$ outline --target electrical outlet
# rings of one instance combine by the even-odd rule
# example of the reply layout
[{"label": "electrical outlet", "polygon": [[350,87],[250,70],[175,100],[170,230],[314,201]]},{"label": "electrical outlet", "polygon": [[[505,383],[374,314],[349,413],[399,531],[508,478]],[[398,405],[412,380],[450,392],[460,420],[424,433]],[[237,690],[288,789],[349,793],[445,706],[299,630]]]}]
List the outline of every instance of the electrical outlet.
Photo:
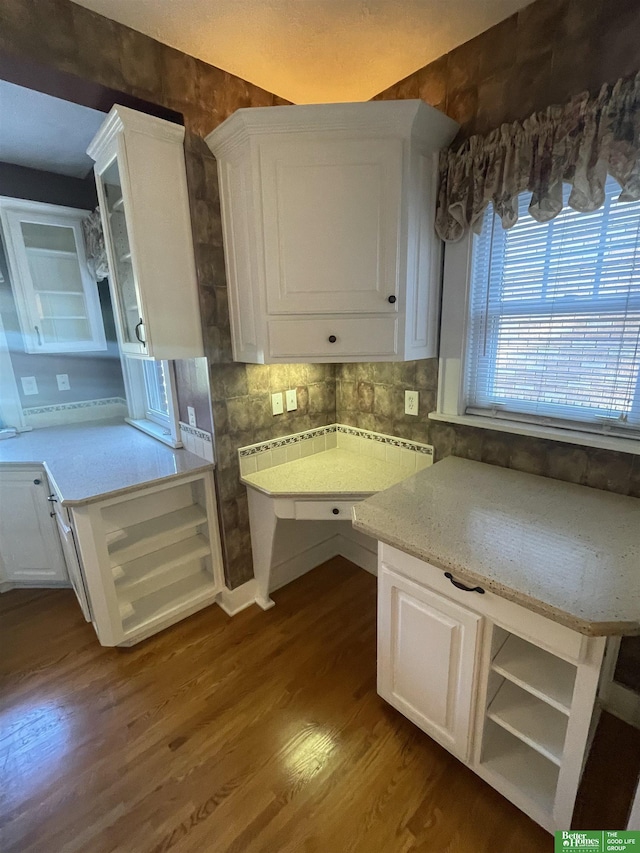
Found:
[{"label": "electrical outlet", "polygon": [[286,390],[286,408],[288,412],[293,411],[297,409],[297,393],[296,389]]},{"label": "electrical outlet", "polygon": [[21,382],[23,390],[24,396],[31,395],[36,395],[39,393],[36,378],[32,376],[27,377],[21,377]]},{"label": "electrical outlet", "polygon": [[405,414],[414,415],[418,416],[419,402],[419,392],[415,391],[405,390]]},{"label": "electrical outlet", "polygon": [[271,394],[272,406],[272,414],[274,415],[283,414],[283,396],[282,392],[280,392]]},{"label": "electrical outlet", "polygon": [[69,378],[67,374],[57,374],[56,377],[58,390],[62,391],[66,390],[70,390]]},{"label": "electrical outlet", "polygon": [[195,411],[194,407],[190,406],[187,406],[188,421],[189,425],[193,427],[197,427]]}]

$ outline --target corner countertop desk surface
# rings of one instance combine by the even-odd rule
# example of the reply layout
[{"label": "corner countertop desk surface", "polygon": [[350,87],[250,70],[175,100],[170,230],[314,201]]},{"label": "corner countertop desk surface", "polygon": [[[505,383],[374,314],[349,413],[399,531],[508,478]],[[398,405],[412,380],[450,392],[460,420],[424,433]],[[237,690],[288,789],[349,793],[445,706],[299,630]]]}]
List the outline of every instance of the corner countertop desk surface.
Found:
[{"label": "corner countertop desk surface", "polygon": [[640,500],[452,456],[353,507],[354,528],[451,573],[460,581],[482,587],[582,633],[590,636],[640,634]]},{"label": "corner countertop desk surface", "polygon": [[121,494],[163,481],[210,469],[211,463],[183,449],[173,449],[118,419],[114,421],[87,422],[73,425],[44,428],[22,433],[16,437],[0,441],[0,467],[5,463],[15,464],[26,463],[44,464],[51,484],[59,493],[65,506],[73,506]]}]

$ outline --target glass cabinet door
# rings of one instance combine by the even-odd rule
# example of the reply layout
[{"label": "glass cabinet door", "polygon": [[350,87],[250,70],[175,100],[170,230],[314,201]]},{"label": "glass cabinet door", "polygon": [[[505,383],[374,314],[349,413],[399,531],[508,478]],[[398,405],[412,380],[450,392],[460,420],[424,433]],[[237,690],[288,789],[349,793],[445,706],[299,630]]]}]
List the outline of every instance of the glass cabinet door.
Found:
[{"label": "glass cabinet door", "polygon": [[140,298],[133,265],[130,241],[125,212],[120,177],[117,160],[113,160],[107,168],[99,177],[104,201],[102,215],[103,225],[109,248],[110,265],[120,318],[120,327],[123,349],[142,353],[146,352],[145,330]]}]

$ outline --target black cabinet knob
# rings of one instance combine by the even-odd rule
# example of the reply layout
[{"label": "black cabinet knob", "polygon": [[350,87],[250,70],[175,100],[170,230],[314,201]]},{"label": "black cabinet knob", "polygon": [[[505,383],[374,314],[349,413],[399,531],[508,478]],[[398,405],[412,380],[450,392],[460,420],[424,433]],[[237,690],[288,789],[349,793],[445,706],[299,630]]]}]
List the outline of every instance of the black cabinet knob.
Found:
[{"label": "black cabinet knob", "polygon": [[330,343],[334,343],[338,340],[337,339],[335,335],[331,335],[327,338]]},{"label": "black cabinet knob", "polygon": [[41,484],[41,480],[39,479],[34,479],[33,482],[35,485],[39,485]]},{"label": "black cabinet knob", "polygon": [[391,304],[392,304],[396,303],[397,299],[398,298],[394,295],[390,295],[388,298],[388,302]]},{"label": "black cabinet knob", "polygon": [[332,512],[334,515],[338,515],[340,512],[340,510],[339,509],[334,507],[332,510]]}]

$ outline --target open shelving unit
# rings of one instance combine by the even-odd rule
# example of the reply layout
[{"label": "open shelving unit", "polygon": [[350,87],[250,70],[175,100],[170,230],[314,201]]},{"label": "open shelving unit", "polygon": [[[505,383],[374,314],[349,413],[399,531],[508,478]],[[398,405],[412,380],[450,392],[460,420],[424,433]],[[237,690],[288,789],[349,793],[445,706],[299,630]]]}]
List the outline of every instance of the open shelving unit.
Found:
[{"label": "open shelving unit", "polygon": [[479,765],[483,776],[542,823],[552,826],[559,781],[565,755],[565,747],[578,667],[559,657],[498,626],[494,625]]},{"label": "open shelving unit", "polygon": [[209,470],[163,485],[159,485],[101,502],[88,510],[96,557],[84,560],[99,565],[100,579],[92,574],[94,600],[101,598],[103,603],[98,609],[104,614],[94,624],[103,645],[131,645],[214,601],[223,586],[222,567],[213,481]]}]

